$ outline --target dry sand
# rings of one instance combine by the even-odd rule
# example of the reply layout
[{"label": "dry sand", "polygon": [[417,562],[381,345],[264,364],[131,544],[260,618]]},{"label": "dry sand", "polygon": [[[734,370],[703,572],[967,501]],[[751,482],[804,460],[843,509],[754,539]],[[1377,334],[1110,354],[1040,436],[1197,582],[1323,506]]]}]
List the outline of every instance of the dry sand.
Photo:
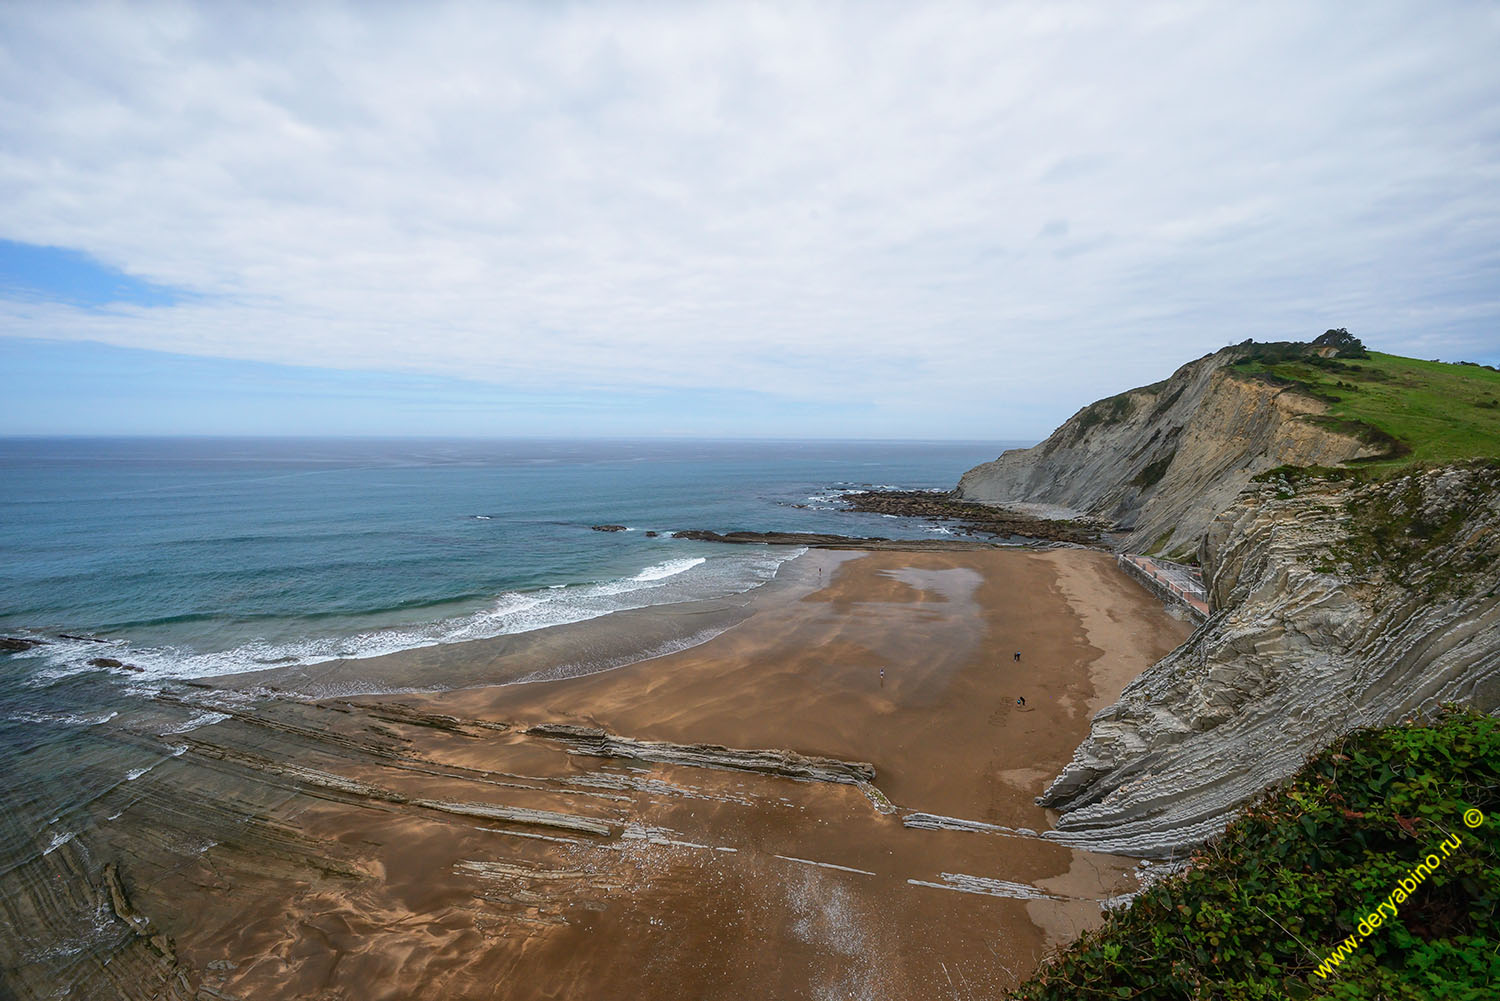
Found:
[{"label": "dry sand", "polygon": [[[1185,639],[1190,630],[1097,551],[999,551],[809,553],[737,608],[711,610],[721,635],[677,653],[570,680],[336,701],[277,700],[195,733],[187,760],[209,764],[232,783],[269,783],[285,791],[271,802],[261,796],[255,837],[219,844],[174,872],[136,871],[131,894],[172,936],[184,965],[221,993],[239,998],[992,998],[1030,973],[1048,949],[1098,920],[1097,901],[1133,888],[1130,859],[1080,853],[1025,834],[909,828],[902,818],[917,811],[1014,829],[1047,830],[1050,817],[1032,801],[1085,737],[1091,715],[1139,672]],[[683,765],[570,754],[568,744],[522,732],[539,722],[580,723],[641,740],[780,749],[875,765],[875,786],[897,809],[881,813],[878,795],[853,786]],[[537,667],[515,647],[471,645],[410,655],[428,683],[448,672],[465,685],[517,677]],[[542,810],[609,824],[610,836],[480,815],[488,805]],[[382,678],[401,674],[400,660],[382,665]],[[526,646],[558,656],[551,640]]]}]

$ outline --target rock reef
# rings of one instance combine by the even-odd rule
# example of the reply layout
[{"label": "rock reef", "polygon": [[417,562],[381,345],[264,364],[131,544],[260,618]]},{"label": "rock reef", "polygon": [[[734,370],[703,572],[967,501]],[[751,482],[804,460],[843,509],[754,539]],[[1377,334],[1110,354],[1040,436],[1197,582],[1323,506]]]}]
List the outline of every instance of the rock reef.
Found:
[{"label": "rock reef", "polygon": [[701,541],[737,544],[791,545],[824,549],[870,551],[892,550],[905,551],[964,551],[994,548],[995,543],[964,539],[939,539],[893,540],[883,537],[855,537],[823,533],[738,531],[725,533],[703,530],[682,530],[674,533],[674,538]]},{"label": "rock reef", "polygon": [[955,523],[955,530],[971,536],[977,533],[1000,537],[1020,537],[1086,544],[1096,543],[1099,538],[1098,524],[1067,520],[1040,518],[975,502],[956,499],[951,492],[872,490],[848,493],[843,497],[847,510],[907,517],[918,517]]}]

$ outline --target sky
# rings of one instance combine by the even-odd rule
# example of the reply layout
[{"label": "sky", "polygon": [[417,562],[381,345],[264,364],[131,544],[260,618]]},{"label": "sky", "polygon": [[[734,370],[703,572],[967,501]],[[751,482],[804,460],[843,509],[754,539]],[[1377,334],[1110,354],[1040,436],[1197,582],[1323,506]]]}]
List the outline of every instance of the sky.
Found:
[{"label": "sky", "polygon": [[1500,365],[1500,6],[1489,3],[948,3],[78,4],[16,0],[0,12],[0,434],[404,434],[1037,439],[1089,401],[1163,378],[1180,364],[1235,341],[1299,339],[1345,326],[1379,351]]}]

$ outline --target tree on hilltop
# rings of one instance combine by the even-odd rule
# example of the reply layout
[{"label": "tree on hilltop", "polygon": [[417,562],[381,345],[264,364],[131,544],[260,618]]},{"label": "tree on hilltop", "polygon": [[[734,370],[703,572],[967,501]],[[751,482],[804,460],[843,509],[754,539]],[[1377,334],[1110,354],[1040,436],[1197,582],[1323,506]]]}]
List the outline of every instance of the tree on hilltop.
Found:
[{"label": "tree on hilltop", "polygon": [[1369,356],[1361,340],[1353,335],[1345,328],[1336,328],[1328,330],[1312,342],[1314,347],[1332,347],[1336,349],[1334,357],[1339,358],[1368,358]]}]

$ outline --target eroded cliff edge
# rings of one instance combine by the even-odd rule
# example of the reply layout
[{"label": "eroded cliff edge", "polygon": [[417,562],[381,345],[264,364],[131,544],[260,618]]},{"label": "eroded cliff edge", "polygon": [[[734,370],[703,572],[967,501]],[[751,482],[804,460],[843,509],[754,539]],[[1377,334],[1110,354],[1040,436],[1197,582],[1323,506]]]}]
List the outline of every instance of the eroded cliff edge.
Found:
[{"label": "eroded cliff edge", "polygon": [[1220,831],[1236,808],[1296,770],[1308,756],[1351,727],[1392,723],[1454,700],[1493,713],[1500,707],[1500,462],[1476,461],[1373,483],[1352,482],[1340,476],[1280,478],[1246,489],[1209,523],[1199,548],[1213,614],[1188,642],[1141,675],[1095,718],[1090,735],[1039,801],[1064,811],[1053,836],[1071,845],[1156,856],[1200,842]]},{"label": "eroded cliff edge", "polygon": [[1184,365],[1164,381],[1095,402],[1079,411],[1038,446],[1010,451],[965,473],[955,493],[960,499],[1035,510],[1034,505],[1066,509],[1068,516],[1086,515],[1115,523],[1122,532],[1121,547],[1132,551],[1182,555],[1194,551],[1214,515],[1228,507],[1257,474],[1282,465],[1331,465],[1380,454],[1388,447],[1320,420],[1328,405],[1286,386],[1249,376],[1231,367],[1256,349],[1246,344],[1227,347]]}]

